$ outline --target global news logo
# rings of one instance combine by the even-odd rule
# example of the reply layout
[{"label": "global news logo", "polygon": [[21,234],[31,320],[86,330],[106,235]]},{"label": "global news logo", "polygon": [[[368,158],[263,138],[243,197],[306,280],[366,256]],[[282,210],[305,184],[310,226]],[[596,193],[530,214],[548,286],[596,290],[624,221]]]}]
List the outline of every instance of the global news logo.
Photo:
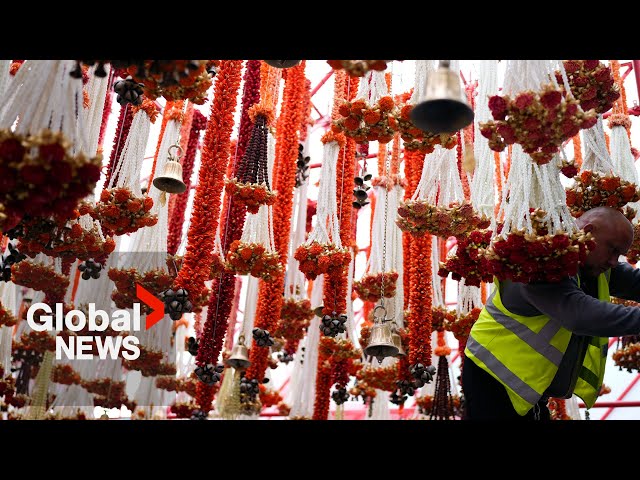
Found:
[{"label": "global news logo", "polygon": [[[49,304],[39,302],[31,305],[27,312],[27,323],[35,332],[60,332],[66,329],[72,332],[83,332],[79,335],[55,335],[56,347],[56,359],[85,360],[93,360],[97,356],[100,360],[115,359],[121,355],[125,360],[136,360],[140,357],[139,338],[131,333],[142,331],[141,320],[141,303],[135,301],[132,311],[121,309],[113,311],[110,316],[106,310],[97,309],[94,303],[88,303],[88,314],[81,310],[73,309],[64,314],[64,304],[56,303],[53,310]],[[148,330],[164,317],[164,303],[139,284],[136,284],[136,296],[152,310],[145,318],[144,329]],[[104,332],[109,328],[115,332],[128,332],[128,335],[100,335],[99,332]],[[92,331],[99,333],[91,335]]]}]

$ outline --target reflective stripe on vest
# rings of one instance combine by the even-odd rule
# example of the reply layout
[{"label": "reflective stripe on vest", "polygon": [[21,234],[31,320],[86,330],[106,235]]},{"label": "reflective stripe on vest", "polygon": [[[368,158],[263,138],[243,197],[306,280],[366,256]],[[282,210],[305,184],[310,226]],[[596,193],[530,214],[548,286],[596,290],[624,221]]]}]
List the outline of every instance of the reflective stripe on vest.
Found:
[{"label": "reflective stripe on vest", "polygon": [[485,307],[489,314],[499,323],[516,335],[535,350],[544,356],[557,367],[559,366],[563,356],[562,352],[549,343],[553,337],[561,328],[558,323],[549,321],[543,326],[541,330],[537,333],[532,330],[526,325],[503,313],[493,302],[494,297],[497,291],[497,289],[490,295]]}]

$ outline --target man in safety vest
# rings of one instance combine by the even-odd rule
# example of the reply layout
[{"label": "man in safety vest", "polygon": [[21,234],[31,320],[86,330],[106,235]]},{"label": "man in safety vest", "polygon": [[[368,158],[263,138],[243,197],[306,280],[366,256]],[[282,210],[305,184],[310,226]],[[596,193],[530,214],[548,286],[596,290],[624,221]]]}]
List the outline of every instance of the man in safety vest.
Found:
[{"label": "man in safety vest", "polygon": [[548,397],[569,398],[575,393],[590,409],[596,401],[603,380],[609,337],[640,334],[640,308],[609,303],[610,295],[640,302],[640,272],[625,262],[620,264],[619,257],[627,252],[633,242],[633,227],[623,214],[609,207],[598,207],[584,213],[577,221],[579,228],[592,233],[597,247],[590,252],[576,277],[568,277],[557,283],[537,283],[495,282],[495,286],[470,334],[466,345],[462,381],[465,403],[465,420],[518,420],[549,419]]}]

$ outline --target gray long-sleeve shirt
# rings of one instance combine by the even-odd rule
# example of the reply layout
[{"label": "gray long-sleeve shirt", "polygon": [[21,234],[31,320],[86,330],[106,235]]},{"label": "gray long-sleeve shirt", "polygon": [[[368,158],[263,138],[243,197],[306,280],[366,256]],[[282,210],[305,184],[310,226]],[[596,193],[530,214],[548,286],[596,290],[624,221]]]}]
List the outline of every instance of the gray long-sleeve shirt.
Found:
[{"label": "gray long-sleeve shirt", "polygon": [[[525,284],[506,281],[501,284],[501,298],[505,308],[513,313],[525,316],[548,315],[553,321],[557,321],[566,329],[572,332],[572,336],[557,373],[552,383],[545,393],[548,397],[567,398],[572,394],[590,337],[604,337],[634,335],[640,334],[640,308],[602,302],[598,300],[597,278],[580,276],[580,287],[575,276],[556,283],[539,283]],[[640,302],[640,271],[627,263],[619,263],[611,272],[609,287],[612,296]]]}]

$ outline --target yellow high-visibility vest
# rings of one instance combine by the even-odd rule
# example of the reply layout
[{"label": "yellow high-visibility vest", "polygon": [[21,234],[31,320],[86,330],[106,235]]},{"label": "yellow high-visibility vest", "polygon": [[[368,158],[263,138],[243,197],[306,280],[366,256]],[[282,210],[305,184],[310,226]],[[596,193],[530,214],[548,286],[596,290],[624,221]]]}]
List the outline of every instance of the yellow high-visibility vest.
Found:
[{"label": "yellow high-visibility vest", "polygon": [[[521,415],[525,415],[540,399],[554,378],[571,337],[571,332],[546,315],[524,316],[512,313],[505,308],[501,300],[498,280],[494,278],[494,290],[471,330],[464,353],[467,357],[490,374],[505,386],[514,408]],[[573,393],[581,398],[589,409],[593,406],[598,396],[604,375],[608,345],[608,337],[592,337],[586,353],[575,389]],[[598,276],[598,298],[602,301],[610,301],[608,278],[610,270]]]}]

